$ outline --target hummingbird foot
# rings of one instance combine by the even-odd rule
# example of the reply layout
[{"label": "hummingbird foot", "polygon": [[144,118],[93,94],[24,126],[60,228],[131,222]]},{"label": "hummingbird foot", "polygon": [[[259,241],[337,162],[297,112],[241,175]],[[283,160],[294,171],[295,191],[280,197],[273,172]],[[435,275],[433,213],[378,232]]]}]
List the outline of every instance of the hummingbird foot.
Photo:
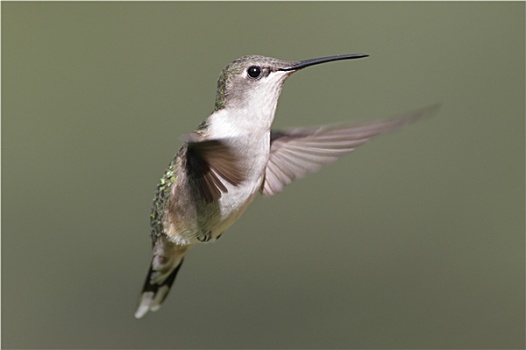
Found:
[{"label": "hummingbird foot", "polygon": [[199,234],[198,234],[196,238],[201,242],[209,242],[211,240],[212,236],[211,231],[206,231],[208,232],[203,232]]}]

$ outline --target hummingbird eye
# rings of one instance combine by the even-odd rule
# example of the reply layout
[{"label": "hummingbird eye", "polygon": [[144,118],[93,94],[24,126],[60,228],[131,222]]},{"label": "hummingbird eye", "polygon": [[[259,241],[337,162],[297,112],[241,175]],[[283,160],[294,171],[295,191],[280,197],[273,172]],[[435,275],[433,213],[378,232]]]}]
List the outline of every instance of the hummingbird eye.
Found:
[{"label": "hummingbird eye", "polygon": [[262,70],[261,69],[259,66],[251,66],[247,69],[247,73],[251,78],[256,79],[260,77],[261,75]]}]

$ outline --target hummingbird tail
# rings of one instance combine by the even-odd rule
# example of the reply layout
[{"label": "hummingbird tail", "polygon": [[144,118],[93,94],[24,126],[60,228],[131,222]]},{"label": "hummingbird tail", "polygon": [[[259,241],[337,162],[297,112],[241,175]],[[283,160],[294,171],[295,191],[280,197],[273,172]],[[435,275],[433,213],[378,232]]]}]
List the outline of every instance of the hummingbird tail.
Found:
[{"label": "hummingbird tail", "polygon": [[152,260],[142,291],[137,309],[135,313],[136,318],[141,318],[149,311],[157,311],[167,296],[172,285],[182,264],[188,247],[178,246],[172,243],[158,241],[155,245]]}]

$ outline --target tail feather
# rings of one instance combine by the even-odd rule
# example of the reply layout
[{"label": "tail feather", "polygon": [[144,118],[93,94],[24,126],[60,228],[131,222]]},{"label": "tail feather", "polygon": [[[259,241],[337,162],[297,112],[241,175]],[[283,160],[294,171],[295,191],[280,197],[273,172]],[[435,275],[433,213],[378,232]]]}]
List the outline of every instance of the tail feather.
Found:
[{"label": "tail feather", "polygon": [[136,318],[141,318],[149,311],[157,311],[167,296],[172,285],[183,262],[187,247],[178,246],[170,242],[166,241],[162,242],[158,241],[155,245],[152,260],[142,291],[137,309],[135,313]]}]

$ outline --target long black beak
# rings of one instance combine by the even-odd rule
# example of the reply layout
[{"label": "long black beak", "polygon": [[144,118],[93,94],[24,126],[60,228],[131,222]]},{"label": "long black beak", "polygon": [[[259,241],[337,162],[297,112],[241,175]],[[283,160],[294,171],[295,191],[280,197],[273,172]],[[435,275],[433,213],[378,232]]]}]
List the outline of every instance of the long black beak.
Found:
[{"label": "long black beak", "polygon": [[341,55],[329,56],[325,57],[309,59],[293,63],[291,66],[278,69],[281,71],[289,71],[302,69],[306,67],[319,64],[333,61],[353,59],[368,57],[370,55],[364,54],[343,54]]}]

